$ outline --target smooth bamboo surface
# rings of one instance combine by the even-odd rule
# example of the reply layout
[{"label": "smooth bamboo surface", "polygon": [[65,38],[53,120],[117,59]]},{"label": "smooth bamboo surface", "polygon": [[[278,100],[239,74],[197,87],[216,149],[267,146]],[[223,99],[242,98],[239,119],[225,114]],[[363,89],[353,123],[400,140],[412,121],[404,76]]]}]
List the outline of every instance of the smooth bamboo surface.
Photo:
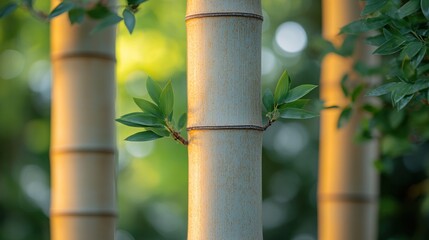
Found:
[{"label": "smooth bamboo surface", "polygon": [[[261,126],[260,96],[261,38],[261,19],[257,19],[253,15],[261,15],[260,0],[227,1],[223,0],[189,0],[187,9],[188,73],[188,127],[211,127],[212,129],[201,130],[195,129],[189,131],[189,200],[188,223],[188,240],[258,240],[262,239],[261,205],[262,201],[261,176],[261,160],[262,132],[245,128],[250,125]],[[229,130],[216,127],[237,126],[242,129]],[[225,16],[227,12],[235,15]]]},{"label": "smooth bamboo surface", "polygon": [[[116,141],[114,124],[115,106],[115,26],[95,34],[90,34],[96,23],[87,19],[81,24],[70,25],[67,14],[63,14],[51,21],[51,52],[53,71],[51,153],[51,180],[52,184],[51,209],[51,240],[113,240],[115,232],[116,206],[115,177],[115,145]],[[52,2],[52,9],[62,1],[56,0]],[[116,1],[111,1],[110,5],[115,5]]]},{"label": "smooth bamboo surface", "polygon": [[[349,123],[340,129],[336,128],[340,110],[328,110],[322,112],[321,119],[318,203],[318,227],[320,240],[369,240],[376,239],[377,231],[377,208],[378,180],[373,161],[376,160],[378,154],[376,141],[370,141],[363,144],[355,141],[356,131],[363,113],[355,111]],[[345,106],[349,101],[343,96],[340,84],[341,77],[352,68],[354,58],[343,58],[334,54],[329,54],[323,61],[321,76],[321,98],[329,105]],[[338,34],[341,27],[359,18],[360,8],[358,1],[350,0],[323,0],[323,34],[325,38],[339,45],[342,41],[342,37]],[[373,61],[369,55],[366,48],[362,46],[360,57],[367,62]]]}]

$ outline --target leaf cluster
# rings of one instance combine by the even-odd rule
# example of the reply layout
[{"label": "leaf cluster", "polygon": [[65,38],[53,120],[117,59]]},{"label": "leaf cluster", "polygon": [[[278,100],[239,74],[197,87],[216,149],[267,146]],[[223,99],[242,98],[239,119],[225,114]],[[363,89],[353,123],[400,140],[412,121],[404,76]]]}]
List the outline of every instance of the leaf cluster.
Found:
[{"label": "leaf cluster", "polygon": [[144,99],[134,98],[134,101],[141,110],[141,112],[135,112],[124,115],[117,119],[118,122],[131,127],[143,128],[146,130],[133,134],[125,139],[129,141],[148,141],[166,137],[170,137],[184,145],[188,144],[187,140],[180,135],[180,131],[186,126],[186,113],[182,114],[176,125],[173,119],[174,94],[171,82],[169,82],[162,88],[152,79],[148,78],[146,85],[147,90],[152,101],[149,101]]},{"label": "leaf cluster", "polygon": [[303,97],[305,96],[318,86],[315,85],[307,84],[300,85],[296,87],[291,89],[291,80],[289,75],[287,71],[285,70],[280,77],[275,88],[274,93],[269,89],[266,89],[263,95],[262,100],[263,105],[266,112],[265,115],[268,121],[267,126],[266,124],[265,129],[267,128],[274,122],[280,118],[285,119],[306,119],[313,118],[319,116],[319,114],[305,109],[311,99],[304,99]]},{"label": "leaf cluster", "polygon": [[117,15],[114,10],[117,7],[108,6],[105,2],[101,0],[94,4],[88,4],[86,0],[82,0],[81,2],[76,2],[68,0],[65,0],[60,3],[48,14],[43,13],[34,9],[33,4],[33,0],[22,0],[20,3],[16,2],[11,2],[0,8],[0,18],[6,17],[14,12],[18,7],[22,7],[28,10],[35,15],[43,19],[48,21],[60,15],[67,13],[71,24],[82,23],[85,17],[100,21],[91,32],[94,33],[102,30],[110,26],[117,24],[123,20],[126,27],[130,34],[132,33],[135,27],[136,22],[135,13],[137,13],[141,4],[148,0],[128,0],[122,12],[122,16]]}]

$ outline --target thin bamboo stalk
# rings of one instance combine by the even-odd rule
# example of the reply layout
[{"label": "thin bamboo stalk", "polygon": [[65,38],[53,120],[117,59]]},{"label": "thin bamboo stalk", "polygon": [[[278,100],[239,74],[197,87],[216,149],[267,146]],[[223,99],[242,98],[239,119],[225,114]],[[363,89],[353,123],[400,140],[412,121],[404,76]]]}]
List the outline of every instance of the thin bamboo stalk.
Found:
[{"label": "thin bamboo stalk", "polygon": [[188,117],[189,139],[189,185],[188,240],[262,239],[261,200],[261,160],[262,132],[251,128],[261,125],[260,93],[261,25],[261,9],[259,0],[241,0],[237,1],[217,0],[188,0],[187,13],[188,63]]},{"label": "thin bamboo stalk", "polygon": [[[354,137],[363,113],[358,111],[353,112],[353,117],[347,125],[340,129],[336,128],[340,110],[329,110],[323,112],[321,116],[321,129],[318,200],[319,240],[367,240],[376,239],[377,227],[377,205],[378,179],[373,163],[378,154],[376,141],[372,141],[362,144],[355,142]],[[351,69],[354,61],[358,56],[351,58],[343,58],[334,54],[330,54],[325,59],[322,66],[321,83],[321,98],[325,100],[328,105],[334,105],[345,106],[348,102],[341,90],[340,81],[343,75]],[[341,27],[359,18],[359,2],[352,0],[323,0],[323,36],[337,44],[341,44],[342,40],[338,34]],[[367,61],[373,61],[367,52],[369,50],[362,47],[360,56]]]},{"label": "thin bamboo stalk", "polygon": [[[51,53],[53,72],[52,111],[51,166],[52,195],[51,200],[51,240],[105,240],[114,239],[116,213],[115,172],[115,133],[114,122],[115,78],[115,29],[112,27],[96,34],[89,34],[96,23],[86,18],[82,24],[70,25],[67,14],[63,14],[52,21],[51,26]],[[52,0],[52,7],[56,6],[62,1]],[[117,2],[111,1],[112,6]]]}]

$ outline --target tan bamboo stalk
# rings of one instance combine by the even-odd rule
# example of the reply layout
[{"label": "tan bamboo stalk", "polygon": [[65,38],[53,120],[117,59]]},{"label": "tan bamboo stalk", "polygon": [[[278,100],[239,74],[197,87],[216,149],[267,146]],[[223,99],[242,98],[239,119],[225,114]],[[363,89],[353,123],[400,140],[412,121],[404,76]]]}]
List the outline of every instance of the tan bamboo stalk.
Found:
[{"label": "tan bamboo stalk", "polygon": [[260,0],[188,0],[187,13],[188,71],[188,118],[189,144],[189,193],[188,240],[241,240],[262,239],[261,200],[261,151],[262,143],[260,97],[261,22],[262,23]]},{"label": "tan bamboo stalk", "polygon": [[[115,139],[114,116],[115,84],[115,28],[112,27],[96,34],[89,34],[96,23],[87,19],[81,24],[70,25],[67,14],[63,14],[53,20],[51,24],[51,55],[53,71],[52,109],[51,166],[52,195],[51,200],[51,240],[114,240],[116,212],[115,173]],[[52,7],[56,6],[62,1],[52,0]],[[114,5],[115,1],[111,0],[109,4]]]},{"label": "tan bamboo stalk", "polygon": [[[355,111],[351,120],[344,128],[337,129],[337,122],[341,110],[329,110],[323,112],[321,116],[320,155],[318,200],[319,240],[369,240],[376,239],[377,227],[377,204],[378,180],[373,163],[377,156],[377,144],[373,141],[362,144],[355,143],[354,137],[363,113]],[[328,105],[335,105],[344,106],[349,102],[343,95],[340,85],[340,81],[343,75],[351,69],[355,58],[343,58],[334,54],[330,54],[324,59],[321,76],[321,98],[325,100]],[[341,27],[359,18],[360,9],[358,0],[323,0],[323,36],[337,44],[341,44],[342,39],[338,34]],[[368,50],[363,48],[360,51],[367,62],[373,60],[369,58]]]}]

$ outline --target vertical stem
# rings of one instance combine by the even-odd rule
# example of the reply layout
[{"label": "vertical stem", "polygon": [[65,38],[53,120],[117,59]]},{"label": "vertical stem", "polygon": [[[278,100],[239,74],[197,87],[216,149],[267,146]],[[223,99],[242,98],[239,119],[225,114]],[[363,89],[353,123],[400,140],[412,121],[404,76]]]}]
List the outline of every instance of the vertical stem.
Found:
[{"label": "vertical stem", "polygon": [[[67,14],[63,14],[53,20],[51,24],[51,54],[53,70],[52,113],[51,164],[52,186],[51,213],[51,240],[114,240],[116,211],[115,194],[115,133],[114,122],[115,78],[115,28],[111,27],[97,34],[90,34],[96,23],[86,18],[82,24],[70,25]],[[52,0],[52,7],[56,6],[62,1]]]},{"label": "vertical stem", "polygon": [[[355,142],[355,135],[363,113],[355,109],[353,116],[349,123],[341,129],[336,128],[340,110],[332,110],[324,111],[321,116],[321,133],[318,202],[319,215],[319,240],[367,240],[376,239],[377,213],[377,203],[378,181],[373,162],[377,157],[377,143],[373,141],[362,143]],[[340,85],[341,77],[352,68],[354,58],[343,58],[334,54],[330,54],[325,59],[322,66],[321,98],[325,100],[327,105],[335,105],[344,106],[348,104],[348,100],[344,97]],[[324,37],[338,45],[342,43],[342,38],[338,35],[340,28],[359,17],[359,2],[352,0],[323,0],[323,31]],[[368,50],[361,46],[361,56],[366,62],[374,60],[369,58]]]},{"label": "vertical stem", "polygon": [[187,15],[188,61],[188,102],[189,156],[189,195],[188,240],[228,240],[232,239],[241,240],[262,239],[261,200],[261,163],[262,131],[248,129],[248,125],[261,126],[260,105],[261,14],[260,0],[188,0]]}]

